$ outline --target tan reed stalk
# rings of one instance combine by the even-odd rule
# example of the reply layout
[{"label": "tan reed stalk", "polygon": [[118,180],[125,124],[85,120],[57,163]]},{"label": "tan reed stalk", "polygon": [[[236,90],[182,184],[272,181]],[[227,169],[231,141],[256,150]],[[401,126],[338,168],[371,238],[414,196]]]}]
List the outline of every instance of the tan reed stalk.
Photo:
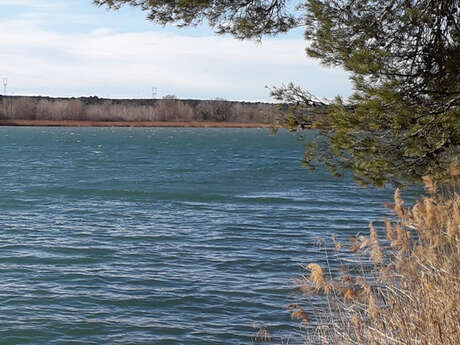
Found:
[{"label": "tan reed stalk", "polygon": [[[412,208],[405,208],[400,191],[396,189],[393,208],[397,218],[394,223],[384,218],[388,248],[382,248],[378,236],[377,230],[371,222],[369,236],[356,235],[352,240],[350,249],[361,255],[368,254],[374,265],[374,270],[359,277],[349,274],[340,279],[326,276],[323,267],[315,263],[305,266],[311,274],[296,282],[304,293],[321,293],[327,300],[327,304],[335,307],[328,309],[328,322],[320,324],[316,331],[316,337],[309,337],[308,344],[365,345],[460,345],[460,197],[457,178],[449,193],[440,193],[441,188],[428,176],[424,180],[429,195],[422,197]],[[311,316],[312,311],[291,307],[292,318],[303,320],[302,315]],[[337,241],[334,236],[333,240],[337,248]]]}]

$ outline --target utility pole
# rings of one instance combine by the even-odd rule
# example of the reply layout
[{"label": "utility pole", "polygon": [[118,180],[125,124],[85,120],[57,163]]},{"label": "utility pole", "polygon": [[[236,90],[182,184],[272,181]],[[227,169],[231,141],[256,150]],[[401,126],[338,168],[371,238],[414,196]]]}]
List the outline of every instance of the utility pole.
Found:
[{"label": "utility pole", "polygon": [[2,78],[2,79],[4,91],[3,95],[5,95],[6,97],[7,91],[8,79],[9,78],[6,77]]},{"label": "utility pole", "polygon": [[157,88],[156,87],[152,87],[152,99],[155,99],[155,97],[157,94]]}]

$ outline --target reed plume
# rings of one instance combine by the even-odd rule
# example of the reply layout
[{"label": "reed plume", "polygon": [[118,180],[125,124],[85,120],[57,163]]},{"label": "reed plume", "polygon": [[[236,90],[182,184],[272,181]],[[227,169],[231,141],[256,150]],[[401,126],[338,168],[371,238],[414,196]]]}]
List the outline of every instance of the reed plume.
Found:
[{"label": "reed plume", "polygon": [[305,310],[304,308],[297,304],[290,304],[287,308],[292,310],[291,315],[291,319],[295,319],[300,320],[303,322],[308,323],[310,322],[310,319],[308,314]]}]

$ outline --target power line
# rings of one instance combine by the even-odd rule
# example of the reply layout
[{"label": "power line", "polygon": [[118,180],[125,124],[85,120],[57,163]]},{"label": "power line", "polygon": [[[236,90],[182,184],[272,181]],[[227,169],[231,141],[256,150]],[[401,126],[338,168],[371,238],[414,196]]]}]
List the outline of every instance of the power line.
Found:
[{"label": "power line", "polygon": [[3,87],[4,89],[4,93],[2,94],[6,95],[7,93],[8,78],[7,77],[3,77],[5,78],[2,78]]}]

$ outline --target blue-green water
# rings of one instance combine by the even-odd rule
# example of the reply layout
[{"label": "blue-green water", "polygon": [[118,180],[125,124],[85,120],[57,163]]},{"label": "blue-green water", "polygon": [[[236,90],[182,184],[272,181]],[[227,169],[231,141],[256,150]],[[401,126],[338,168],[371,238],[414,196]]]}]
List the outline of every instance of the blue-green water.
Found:
[{"label": "blue-green water", "polygon": [[299,264],[325,261],[317,245],[319,238],[328,238],[332,232],[345,238],[359,231],[366,231],[369,220],[378,220],[385,211],[382,204],[391,200],[392,190],[359,189],[350,178],[334,179],[321,169],[313,174],[300,165],[304,145],[285,132],[272,137],[268,130],[250,129],[6,128],[0,130],[0,344],[251,344],[255,331],[252,324],[267,326],[275,339],[292,336],[290,344],[296,343],[295,336],[300,334],[298,323],[291,320],[286,306],[299,299],[290,280],[302,272]]}]

